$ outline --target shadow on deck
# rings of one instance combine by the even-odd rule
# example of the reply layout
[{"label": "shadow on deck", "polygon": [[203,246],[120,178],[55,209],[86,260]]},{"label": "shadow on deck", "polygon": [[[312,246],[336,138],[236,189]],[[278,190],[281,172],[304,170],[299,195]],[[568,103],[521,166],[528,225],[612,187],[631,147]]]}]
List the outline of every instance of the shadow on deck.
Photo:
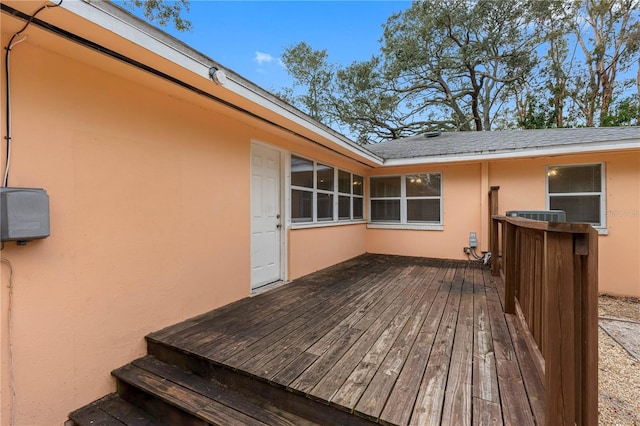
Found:
[{"label": "shadow on deck", "polygon": [[[544,417],[544,391],[512,316],[503,314],[504,289],[500,280],[478,265],[466,262],[367,254],[302,278],[274,290],[229,305],[147,336],[149,356],[115,371],[120,396],[110,396],[110,404],[124,399],[151,413],[149,418],[175,424],[358,424],[379,423],[395,425],[418,424],[542,424]],[[83,424],[80,410],[70,416],[78,425]],[[114,416],[94,403],[91,410]],[[162,396],[152,396],[154,387],[161,387]],[[256,413],[253,402],[269,413]],[[188,423],[185,412],[199,420]]]}]

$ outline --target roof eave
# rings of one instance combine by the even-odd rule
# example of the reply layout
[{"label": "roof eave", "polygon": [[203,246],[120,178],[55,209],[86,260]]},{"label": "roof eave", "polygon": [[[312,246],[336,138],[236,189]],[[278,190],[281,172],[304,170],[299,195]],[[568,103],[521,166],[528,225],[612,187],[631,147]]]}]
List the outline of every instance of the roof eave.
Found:
[{"label": "roof eave", "polygon": [[276,97],[248,80],[153,26],[132,15],[110,2],[85,0],[79,1],[63,2],[61,7],[95,24],[131,41],[131,42],[204,79],[209,80],[209,71],[212,66],[224,71],[228,78],[223,87],[236,95],[241,96],[260,107],[265,108],[277,114],[285,120],[299,126],[338,147],[348,155],[373,166],[383,165],[383,159],[353,142],[343,135],[318,122],[299,110]]},{"label": "roof eave", "polygon": [[608,142],[602,142],[583,144],[577,144],[547,147],[518,149],[499,151],[433,156],[427,156],[411,158],[407,158],[389,159],[384,161],[383,167],[416,165],[421,164],[435,164],[469,162],[478,162],[494,160],[514,159],[532,157],[553,156],[583,154],[588,153],[608,151],[618,151],[634,149],[640,149],[640,138],[636,139],[626,140],[614,143]]}]

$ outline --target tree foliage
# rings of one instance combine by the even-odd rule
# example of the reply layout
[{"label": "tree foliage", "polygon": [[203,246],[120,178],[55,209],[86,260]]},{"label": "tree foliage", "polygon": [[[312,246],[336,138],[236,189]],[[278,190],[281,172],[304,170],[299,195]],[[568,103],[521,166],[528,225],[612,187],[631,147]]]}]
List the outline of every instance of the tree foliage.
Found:
[{"label": "tree foliage", "polygon": [[128,8],[141,11],[146,19],[159,25],[166,26],[172,23],[177,30],[182,31],[187,31],[191,29],[191,22],[182,16],[184,12],[189,12],[189,0],[124,0],[123,3]]},{"label": "tree foliage", "polygon": [[[512,0],[506,8],[504,2],[492,0],[419,0],[407,9],[388,18],[383,28],[380,53],[365,61],[357,62],[342,68],[329,64],[327,51],[314,51],[312,47],[302,43],[287,50],[285,64],[303,95],[291,99],[295,104],[328,124],[338,123],[349,128],[352,136],[362,143],[408,136],[420,132],[435,130],[490,130],[493,126],[526,128],[605,125],[633,123],[625,117],[635,103],[624,104],[629,89],[622,86],[619,75],[640,64],[640,25],[638,21],[640,0]],[[304,82],[303,75],[314,76],[324,69],[324,79]],[[315,62],[306,60],[319,55],[323,61]]]},{"label": "tree foliage", "polygon": [[[281,60],[293,79],[293,86],[279,95],[285,100],[304,109],[313,119],[330,124],[334,115],[331,106],[331,87],[334,76],[333,65],[328,62],[328,56],[326,50],[313,50],[305,41],[284,50]],[[306,89],[301,93],[296,92],[296,87],[302,87]]]},{"label": "tree foliage", "polygon": [[418,113],[434,105],[442,109],[443,126],[457,130],[490,130],[492,116],[500,105],[503,92],[511,85],[523,80],[533,65],[533,53],[537,40],[526,33],[529,15],[527,2],[512,1],[507,8],[503,3],[489,0],[480,0],[476,2],[426,0],[414,4],[404,12],[391,17],[385,26],[382,51],[385,57],[388,74],[396,83],[398,92],[409,94],[414,101],[414,110]]}]

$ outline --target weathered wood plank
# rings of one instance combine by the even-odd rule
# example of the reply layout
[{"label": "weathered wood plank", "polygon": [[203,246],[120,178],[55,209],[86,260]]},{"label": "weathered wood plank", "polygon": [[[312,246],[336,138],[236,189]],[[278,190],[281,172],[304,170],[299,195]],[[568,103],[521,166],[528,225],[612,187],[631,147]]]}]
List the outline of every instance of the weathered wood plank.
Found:
[{"label": "weathered wood plank", "polygon": [[461,296],[461,291],[464,279],[464,267],[459,267],[456,271],[449,297],[440,323],[432,351],[423,377],[409,425],[440,425],[444,401],[446,384],[449,371]]},{"label": "weathered wood plank", "polygon": [[199,418],[212,424],[238,424],[259,426],[266,424],[245,414],[198,394],[149,372],[130,364],[115,371],[114,375],[127,383],[154,395],[161,400],[179,408]]},{"label": "weathered wood plank", "polygon": [[449,298],[456,269],[452,265],[447,271],[443,279],[433,304],[411,350],[380,416],[380,420],[389,424],[405,425],[409,422],[420,386],[434,343],[439,325]]},{"label": "weathered wood plank", "polygon": [[473,271],[470,267],[465,270],[465,277],[462,287],[457,321],[446,388],[442,413],[442,424],[471,425],[472,417],[472,394],[473,360],[474,312]]},{"label": "weathered wood plank", "polygon": [[365,391],[356,407],[356,411],[367,417],[375,419],[379,418],[389,395],[403,367],[423,325],[438,293],[438,289],[446,271],[443,267],[431,272],[427,290],[399,336]]},{"label": "weathered wood plank", "polygon": [[120,398],[116,395],[113,395],[113,397],[105,399],[101,405],[101,409],[128,426],[163,426],[167,424],[155,418],[148,413],[143,411],[137,407]]},{"label": "weathered wood plank", "polygon": [[[268,378],[281,385],[288,386],[315,362],[322,355],[326,353],[325,357],[331,357],[337,359],[344,345],[350,343],[358,332],[349,330],[366,315],[369,310],[388,294],[394,291],[394,286],[390,284],[398,277],[399,269],[387,267],[386,273],[376,275],[373,271],[363,279],[368,280],[371,291],[366,292],[364,298],[359,302],[355,301],[344,306],[341,310],[341,314],[329,318],[324,321],[317,321],[299,341],[276,356],[271,356],[270,361],[259,367],[263,370],[262,377]],[[346,318],[342,313],[347,314]]]},{"label": "weathered wood plank", "polygon": [[530,348],[527,345],[523,337],[521,328],[518,324],[518,319],[512,316],[507,316],[506,319],[509,330],[511,334],[523,381],[527,392],[527,396],[537,425],[545,425],[545,417],[544,390],[543,383],[530,352]]},{"label": "weathered wood plank", "polygon": [[107,396],[84,407],[69,414],[69,418],[78,426],[126,426],[126,424],[118,420],[118,419],[107,413],[101,408],[107,399],[117,398],[117,396],[112,394]]},{"label": "weathered wood plank", "polygon": [[[372,285],[358,285],[358,283],[345,287],[342,291],[333,293],[325,300],[294,321],[288,323],[284,322],[277,330],[227,359],[224,363],[257,374],[267,375],[275,368],[286,365],[286,360],[294,359],[293,353],[299,354],[325,334],[339,322],[352,313],[355,307],[365,307],[374,302],[376,295],[382,291],[384,286],[377,282]],[[371,279],[363,278],[360,282],[371,284]],[[389,277],[393,276],[393,270],[388,270]],[[287,356],[283,357],[281,353],[288,350]],[[384,276],[384,272],[379,275]],[[312,337],[314,332],[316,337]]]},{"label": "weathered wood plank", "polygon": [[474,272],[474,338],[473,361],[473,397],[498,404],[499,410],[499,390],[497,380],[496,364],[492,338],[490,320],[488,312],[484,281],[484,272],[478,268]]},{"label": "weathered wood plank", "polygon": [[[248,297],[194,318],[151,334],[150,338],[161,340],[169,344],[179,345],[182,341],[188,341],[183,346],[202,345],[213,341],[220,335],[224,335],[225,328],[229,326],[249,328],[262,319],[285,307],[296,307],[298,302],[302,300],[308,300],[313,294],[325,292],[337,286],[346,286],[359,279],[368,271],[388,267],[390,259],[380,256],[364,255],[355,260],[347,261],[322,270],[296,280],[295,285],[287,285],[262,294],[258,297]],[[245,320],[238,324],[237,319],[241,315]],[[317,285],[320,279],[322,285]]]},{"label": "weathered wood plank", "polygon": [[498,381],[504,424],[511,425],[534,424],[534,419],[523,382],[517,359],[511,338],[496,290],[487,288],[486,295],[496,359]]},{"label": "weathered wood plank", "polygon": [[180,369],[159,361],[152,357],[145,357],[131,363],[137,367],[156,375],[203,396],[249,416],[270,425],[290,426],[303,425],[310,426],[314,423],[280,409],[269,403],[255,399],[251,399],[215,382],[195,376]]},{"label": "weathered wood plank", "polygon": [[[355,356],[345,356],[338,367],[330,372],[337,376],[346,373],[351,369],[352,371],[341,386],[330,399],[332,403],[350,409],[354,408],[381,364],[393,344],[409,319],[411,314],[427,289],[425,281],[430,277],[419,274],[414,277],[413,282],[404,293],[399,296],[394,304],[400,311],[390,308],[385,312],[385,316],[378,319],[384,329],[375,342],[368,351],[363,350],[369,343],[367,342],[377,334],[375,324],[366,332],[367,339],[362,338],[349,350],[355,353],[361,353]],[[364,351],[364,356],[357,364],[354,369],[352,365]],[[391,316],[390,321],[382,318]],[[331,391],[330,387],[327,392]]]},{"label": "weathered wood plank", "polygon": [[504,425],[503,424],[500,404],[488,401],[478,398],[473,398],[473,426],[491,426],[493,425],[498,426]]},{"label": "weathered wood plank", "polygon": [[[393,280],[389,283],[389,287],[396,290],[389,292],[366,312],[360,313],[349,320],[358,320],[350,324],[342,323],[306,351],[320,356],[317,360],[295,380],[289,386],[301,392],[309,393],[325,376],[349,349],[370,326],[387,308],[397,296],[397,292],[404,290],[409,283],[404,278],[410,273],[410,269],[406,268]],[[347,339],[339,338],[336,342],[335,338],[346,331]]]}]

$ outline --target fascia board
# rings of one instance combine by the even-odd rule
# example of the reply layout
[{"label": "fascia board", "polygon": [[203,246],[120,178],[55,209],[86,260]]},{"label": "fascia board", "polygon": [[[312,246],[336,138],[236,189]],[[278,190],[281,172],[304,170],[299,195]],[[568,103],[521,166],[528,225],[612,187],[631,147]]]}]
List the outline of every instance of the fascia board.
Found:
[{"label": "fascia board", "polygon": [[640,149],[640,139],[636,139],[618,142],[614,144],[608,143],[597,143],[550,147],[506,151],[502,152],[498,152],[475,154],[460,154],[441,156],[434,156],[398,159],[391,159],[384,162],[383,167],[416,165],[425,164],[457,163],[464,162],[478,162],[492,160],[514,159],[532,157],[551,156],[570,155],[608,151],[615,151]]}]

